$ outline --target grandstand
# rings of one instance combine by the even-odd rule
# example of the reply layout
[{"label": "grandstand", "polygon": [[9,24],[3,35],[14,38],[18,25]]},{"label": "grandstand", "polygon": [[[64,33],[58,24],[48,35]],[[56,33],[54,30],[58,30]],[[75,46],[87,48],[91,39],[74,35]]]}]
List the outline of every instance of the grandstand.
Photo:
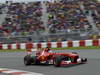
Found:
[{"label": "grandstand", "polygon": [[2,2],[1,0],[0,9],[0,43],[8,43],[23,42],[27,42],[29,41],[34,42],[38,42],[43,41],[41,42],[48,41],[54,41],[61,40],[59,41],[74,40],[80,40],[91,39],[90,37],[95,35],[94,39],[98,38],[95,36],[98,35],[100,34],[100,4],[98,1],[92,0],[47,0],[49,1],[43,0],[37,0],[39,1],[33,0],[24,0],[26,1],[20,0],[13,0],[15,1],[9,0],[11,1]]}]

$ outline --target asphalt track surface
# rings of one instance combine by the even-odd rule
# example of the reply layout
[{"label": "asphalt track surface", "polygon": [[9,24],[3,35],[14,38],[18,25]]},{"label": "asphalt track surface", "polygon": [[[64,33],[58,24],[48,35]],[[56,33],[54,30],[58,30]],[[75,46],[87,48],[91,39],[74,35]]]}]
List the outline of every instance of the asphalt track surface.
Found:
[{"label": "asphalt track surface", "polygon": [[[43,65],[39,65],[25,66],[23,62],[23,57],[27,54],[22,52],[16,53],[18,52],[11,53],[5,52],[7,53],[0,53],[0,68],[7,68],[21,70],[33,72],[40,73],[46,75],[100,75],[100,50],[73,50],[75,51],[71,50],[70,51],[68,50],[63,50],[61,51],[55,51],[58,52],[75,52],[79,53],[81,57],[85,57],[88,58],[88,62],[85,64],[76,65],[70,66],[64,66],[57,68],[59,67],[55,67],[52,65],[47,66]],[[0,73],[0,75],[5,75],[7,74]]]}]

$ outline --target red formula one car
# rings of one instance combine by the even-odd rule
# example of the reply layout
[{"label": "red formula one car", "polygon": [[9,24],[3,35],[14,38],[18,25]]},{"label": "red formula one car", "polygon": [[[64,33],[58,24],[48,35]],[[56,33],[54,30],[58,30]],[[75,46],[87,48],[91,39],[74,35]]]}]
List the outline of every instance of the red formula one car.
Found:
[{"label": "red formula one car", "polygon": [[44,49],[46,50],[40,51],[37,50],[35,54],[36,55],[30,54],[25,56],[24,59],[24,64],[26,65],[37,64],[35,65],[43,64],[47,64],[45,65],[52,64],[57,67],[59,67],[64,64],[65,65],[74,64],[83,63],[87,62],[87,58],[80,58],[78,54],[74,52],[70,53],[55,53],[51,52],[47,49],[48,50]]}]

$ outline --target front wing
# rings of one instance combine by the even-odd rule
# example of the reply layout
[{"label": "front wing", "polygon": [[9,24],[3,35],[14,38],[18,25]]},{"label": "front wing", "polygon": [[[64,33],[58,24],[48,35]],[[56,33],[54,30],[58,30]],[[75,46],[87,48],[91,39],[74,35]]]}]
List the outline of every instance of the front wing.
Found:
[{"label": "front wing", "polygon": [[83,64],[87,62],[87,58],[79,58],[78,57],[77,62],[71,62],[71,60],[67,61],[63,61],[62,60],[61,65],[65,65],[78,64]]}]

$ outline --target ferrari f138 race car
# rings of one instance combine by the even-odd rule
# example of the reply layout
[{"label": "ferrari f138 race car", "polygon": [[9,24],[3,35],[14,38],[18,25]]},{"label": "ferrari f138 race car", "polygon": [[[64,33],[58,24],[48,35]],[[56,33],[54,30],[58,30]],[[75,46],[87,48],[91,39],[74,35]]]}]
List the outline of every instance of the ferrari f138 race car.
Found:
[{"label": "ferrari f138 race car", "polygon": [[35,53],[35,55],[31,54],[26,55],[24,58],[24,64],[26,65],[30,65],[34,64],[37,65],[42,64],[49,65],[47,64],[52,64],[56,67],[60,67],[62,65],[76,64],[85,63],[87,62],[87,58],[80,58],[78,54],[79,53],[74,52],[68,53],[60,53],[50,52],[50,50],[48,49],[46,49],[42,51],[37,50]]}]

